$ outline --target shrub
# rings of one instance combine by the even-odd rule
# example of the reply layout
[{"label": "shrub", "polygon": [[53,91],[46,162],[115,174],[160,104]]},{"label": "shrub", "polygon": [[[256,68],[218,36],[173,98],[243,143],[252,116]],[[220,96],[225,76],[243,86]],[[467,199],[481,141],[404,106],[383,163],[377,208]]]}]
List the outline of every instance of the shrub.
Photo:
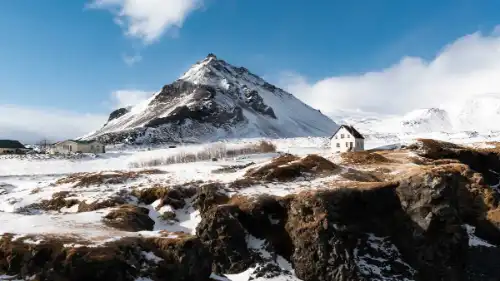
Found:
[{"label": "shrub", "polygon": [[262,141],[256,144],[252,144],[241,146],[228,147],[225,143],[215,143],[204,147],[200,150],[196,151],[196,149],[188,150],[187,149],[181,150],[174,154],[154,156],[151,158],[140,159],[133,161],[128,165],[132,168],[139,168],[184,163],[189,163],[201,161],[207,161],[217,159],[231,158],[244,155],[276,152],[276,145],[266,141]]}]

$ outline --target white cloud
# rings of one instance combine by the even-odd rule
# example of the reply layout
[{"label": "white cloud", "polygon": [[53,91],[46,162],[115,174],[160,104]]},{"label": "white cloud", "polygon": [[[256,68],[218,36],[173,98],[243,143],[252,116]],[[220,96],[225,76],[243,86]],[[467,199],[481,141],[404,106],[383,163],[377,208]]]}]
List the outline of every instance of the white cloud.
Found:
[{"label": "white cloud", "polygon": [[81,136],[97,129],[103,125],[107,119],[107,115],[93,114],[85,114],[68,111],[57,110],[46,108],[32,108],[13,105],[0,105],[0,138],[17,139],[27,143],[33,143],[46,138],[52,141],[56,141],[71,138],[75,138]]},{"label": "white cloud", "polygon": [[135,105],[149,98],[154,93],[150,92],[137,90],[120,90],[113,92],[111,96],[113,109],[121,108]]},{"label": "white cloud", "polygon": [[112,104],[110,111],[100,114],[79,113],[73,111],[48,108],[24,107],[26,106],[0,104],[0,139],[17,139],[27,143],[33,143],[43,139],[48,139],[52,141],[56,141],[80,137],[85,135],[100,128],[107,122],[111,109],[115,109],[131,105],[135,105],[140,102],[145,100],[151,96],[153,92],[149,92],[134,90],[121,90],[111,93],[110,98],[107,102]]},{"label": "white cloud", "polygon": [[202,6],[204,0],[93,0],[90,5],[91,8],[108,10],[113,13],[115,17],[114,21],[125,29],[126,34],[131,37],[137,38],[143,40],[145,44],[150,44],[159,39],[167,31],[182,27],[184,21],[189,14]]},{"label": "white cloud", "polygon": [[441,107],[447,109],[453,114],[458,110],[458,106],[475,95],[487,93],[500,93],[500,38],[500,34],[495,31],[489,34],[474,33],[460,38],[440,51],[435,58],[429,61],[416,57],[404,57],[396,64],[384,69],[357,75],[331,77],[310,83],[305,77],[298,74],[290,73],[284,74],[280,82],[285,88],[310,105],[321,110],[326,113],[333,113],[339,110],[358,110],[390,114],[403,114],[413,109],[427,107]]},{"label": "white cloud", "polygon": [[132,66],[141,61],[142,61],[142,56],[140,54],[132,55],[132,56],[124,54],[123,57],[124,62],[129,66]]}]

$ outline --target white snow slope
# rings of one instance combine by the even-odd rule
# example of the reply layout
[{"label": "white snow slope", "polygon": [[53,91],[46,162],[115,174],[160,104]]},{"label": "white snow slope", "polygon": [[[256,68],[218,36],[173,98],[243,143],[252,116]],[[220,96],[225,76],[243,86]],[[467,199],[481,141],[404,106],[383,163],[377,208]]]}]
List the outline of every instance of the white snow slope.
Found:
[{"label": "white snow slope", "polygon": [[450,132],[452,129],[452,125],[449,118],[448,114],[445,110],[436,108],[430,108],[426,109],[421,109],[415,110],[407,114],[403,117],[402,126],[403,132],[412,133],[446,132]]},{"label": "white snow slope", "polygon": [[485,94],[481,95],[478,95],[467,101],[458,115],[458,122],[457,127],[462,130],[477,131],[500,131],[500,94]]},{"label": "white snow slope", "polygon": [[[116,135],[135,132],[133,143],[145,143],[183,139],[187,139],[195,141],[211,141],[230,138],[267,137],[276,138],[310,136],[329,136],[338,127],[331,119],[305,104],[292,95],[268,83],[244,68],[236,67],[218,59],[214,55],[210,55],[202,61],[197,63],[180,78],[171,85],[175,89],[165,88],[147,100],[133,107],[125,114],[109,122],[101,129],[86,136],[86,140],[108,135]],[[163,122],[157,126],[148,125],[160,118],[167,119],[179,114],[179,109],[184,106],[193,111],[201,111],[213,113],[213,118],[200,121],[195,118],[184,118],[180,123],[179,120]],[[250,105],[262,98],[261,109],[257,110]],[[218,122],[221,118],[233,114],[237,116],[228,121]],[[211,96],[207,96],[204,85],[216,91]],[[272,109],[273,114],[265,114],[268,108]],[[234,113],[242,109],[242,117]],[[257,93],[257,97],[251,95]],[[111,141],[117,143],[123,141]]]}]

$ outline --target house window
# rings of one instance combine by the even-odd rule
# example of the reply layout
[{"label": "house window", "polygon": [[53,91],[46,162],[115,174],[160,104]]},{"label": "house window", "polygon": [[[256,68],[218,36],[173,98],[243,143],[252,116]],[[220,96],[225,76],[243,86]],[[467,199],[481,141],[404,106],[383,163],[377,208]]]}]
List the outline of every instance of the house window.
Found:
[{"label": "house window", "polygon": [[353,146],[353,142],[350,142],[350,148],[354,147]]},{"label": "house window", "polygon": [[348,142],[346,142],[346,147],[350,147],[348,145]]},{"label": "house window", "polygon": [[344,134],[341,134],[341,138],[343,139],[344,138]]},{"label": "house window", "polygon": [[338,148],[340,148],[340,143],[337,143],[336,146]]}]

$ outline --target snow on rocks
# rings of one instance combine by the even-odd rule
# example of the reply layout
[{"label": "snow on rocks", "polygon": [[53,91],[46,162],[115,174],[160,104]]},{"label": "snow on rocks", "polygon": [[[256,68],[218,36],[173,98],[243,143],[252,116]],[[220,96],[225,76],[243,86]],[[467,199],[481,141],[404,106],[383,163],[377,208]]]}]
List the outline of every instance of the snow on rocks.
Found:
[{"label": "snow on rocks", "polygon": [[476,236],[475,233],[476,228],[473,226],[469,225],[465,225],[463,226],[467,232],[469,239],[469,246],[474,247],[482,246],[483,247],[495,247],[497,246],[493,245],[486,241]]}]

